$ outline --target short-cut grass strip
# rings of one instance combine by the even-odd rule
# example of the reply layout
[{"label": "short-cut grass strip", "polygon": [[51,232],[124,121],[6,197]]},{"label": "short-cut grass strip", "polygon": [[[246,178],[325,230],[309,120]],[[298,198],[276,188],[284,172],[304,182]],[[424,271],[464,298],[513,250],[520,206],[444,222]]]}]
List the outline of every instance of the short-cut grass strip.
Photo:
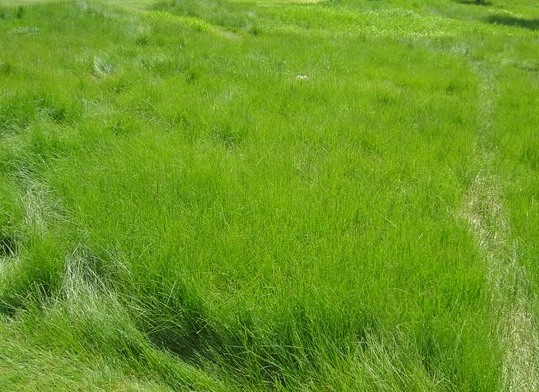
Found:
[{"label": "short-cut grass strip", "polygon": [[502,376],[503,390],[514,391],[539,391],[539,373],[537,363],[539,356],[539,342],[526,294],[527,279],[524,270],[518,263],[516,242],[511,234],[511,225],[503,205],[499,179],[492,166],[493,153],[488,146],[488,140],[492,127],[492,116],[496,103],[496,82],[494,73],[484,64],[475,64],[474,68],[479,77],[479,92],[477,157],[480,169],[471,186],[465,201],[464,214],[470,225],[476,238],[480,249],[488,263],[493,307],[499,321],[498,332],[504,350]]}]

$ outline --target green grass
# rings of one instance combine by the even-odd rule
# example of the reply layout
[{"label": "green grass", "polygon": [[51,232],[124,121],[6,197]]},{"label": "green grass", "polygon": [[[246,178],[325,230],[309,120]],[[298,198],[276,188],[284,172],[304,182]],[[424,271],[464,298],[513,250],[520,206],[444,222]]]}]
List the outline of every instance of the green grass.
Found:
[{"label": "green grass", "polygon": [[502,169],[504,174],[506,193],[506,202],[510,209],[511,219],[514,223],[514,235],[519,247],[519,257],[530,282],[526,292],[534,305],[535,317],[539,316],[537,296],[538,291],[537,264],[539,252],[537,240],[539,217],[538,213],[539,157],[539,137],[532,124],[537,124],[539,117],[534,108],[537,104],[537,95],[539,87],[537,80],[532,75],[537,72],[527,68],[538,66],[532,62],[527,59],[521,62],[511,61],[505,68],[505,74],[500,78],[504,88],[499,98],[501,109],[496,117],[495,140],[497,149],[501,152],[498,164]]},{"label": "green grass", "polygon": [[[491,391],[503,389],[503,342],[499,339],[486,262],[462,214],[468,188],[482,167],[476,151],[479,143],[492,152],[523,265],[529,278],[529,304],[539,318],[537,297],[538,157],[537,123],[538,11],[532,1],[497,1],[487,7],[448,1],[408,2],[335,1],[322,3],[195,1],[155,2],[55,2],[31,5],[20,1],[0,6],[0,384],[8,390],[188,390]],[[480,86],[486,74],[496,75],[496,106],[491,133],[482,136]]]}]

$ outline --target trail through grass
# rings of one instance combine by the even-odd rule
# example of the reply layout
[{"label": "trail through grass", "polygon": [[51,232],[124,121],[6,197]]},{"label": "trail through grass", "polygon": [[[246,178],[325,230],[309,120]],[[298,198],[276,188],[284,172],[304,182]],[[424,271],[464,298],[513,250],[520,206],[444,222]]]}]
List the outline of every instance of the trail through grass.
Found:
[{"label": "trail through grass", "polygon": [[491,285],[493,306],[499,318],[499,334],[504,346],[503,371],[504,390],[517,391],[530,391],[539,389],[539,370],[536,365],[539,355],[539,341],[526,289],[529,284],[525,272],[518,260],[517,243],[511,232],[511,225],[500,194],[501,180],[494,172],[493,166],[494,160],[492,147],[489,148],[493,131],[493,114],[496,109],[499,94],[496,77],[490,65],[482,63],[474,67],[480,78],[479,95],[477,156],[480,170],[473,182],[466,198],[465,214],[475,233],[479,246],[489,263],[489,280]]}]

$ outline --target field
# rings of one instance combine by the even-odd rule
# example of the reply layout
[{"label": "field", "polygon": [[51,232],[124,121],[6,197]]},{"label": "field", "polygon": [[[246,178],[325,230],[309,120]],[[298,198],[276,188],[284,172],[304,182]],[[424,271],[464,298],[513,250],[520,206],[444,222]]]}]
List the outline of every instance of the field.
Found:
[{"label": "field", "polygon": [[0,9],[0,390],[22,391],[539,391],[539,8],[534,0],[493,0],[484,4],[462,0],[337,0],[323,1],[135,0],[41,1],[5,0]]}]

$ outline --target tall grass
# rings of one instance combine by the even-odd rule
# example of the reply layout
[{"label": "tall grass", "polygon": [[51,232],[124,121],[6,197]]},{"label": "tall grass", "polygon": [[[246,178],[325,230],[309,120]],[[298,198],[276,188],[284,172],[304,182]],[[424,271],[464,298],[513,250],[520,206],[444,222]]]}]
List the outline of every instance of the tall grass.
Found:
[{"label": "tall grass", "polygon": [[504,184],[507,190],[506,199],[514,226],[515,244],[518,251],[517,256],[524,267],[524,273],[529,281],[529,285],[525,288],[526,294],[531,300],[536,318],[538,314],[537,301],[537,249],[538,197],[537,188],[538,182],[539,157],[538,152],[539,140],[533,124],[537,124],[537,114],[534,108],[537,102],[537,78],[533,69],[533,65],[525,60],[508,64],[504,67],[501,82],[504,88],[499,98],[500,104],[500,110],[496,119],[495,136],[496,147],[501,152],[498,163],[503,173]]},{"label": "tall grass", "polygon": [[[515,61],[533,68],[531,30],[508,34],[518,46],[501,60],[496,49],[508,28],[473,20],[447,18],[442,12],[483,13],[455,3],[408,7],[400,2],[262,6],[253,3],[163,2],[137,13],[96,3],[77,2],[1,8],[0,109],[0,340],[0,382],[11,389],[228,390],[427,390],[490,391],[500,389],[502,353],[491,308],[486,266],[461,214],[463,197],[478,169],[473,141],[478,127],[478,79],[469,61]],[[515,219],[520,234],[533,224],[523,213],[533,210],[533,147],[526,147],[534,128],[522,120],[515,144],[509,139],[503,114],[494,141],[519,159],[518,183],[527,184],[528,194],[515,194]],[[504,107],[513,114],[512,102],[527,113],[533,99],[519,83],[523,73],[535,84],[532,71],[519,69],[504,78]],[[534,249],[531,235],[524,249],[531,269]],[[483,42],[465,33],[479,28]],[[511,170],[509,160],[499,163],[504,170]]]}]

